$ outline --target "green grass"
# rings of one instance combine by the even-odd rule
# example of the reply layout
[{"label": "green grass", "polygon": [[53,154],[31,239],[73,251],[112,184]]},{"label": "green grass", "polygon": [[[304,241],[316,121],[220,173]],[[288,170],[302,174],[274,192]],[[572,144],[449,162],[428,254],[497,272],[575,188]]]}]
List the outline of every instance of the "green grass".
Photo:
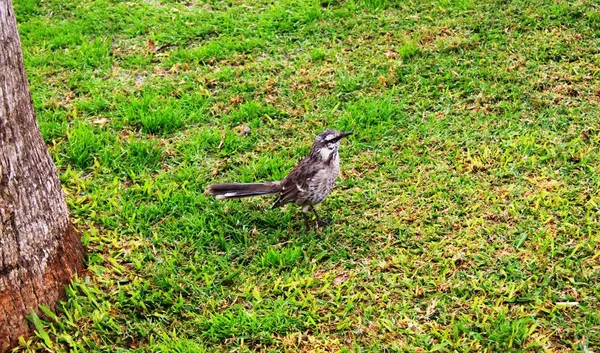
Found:
[{"label": "green grass", "polygon": [[[75,223],[88,249],[86,275],[74,281],[56,316],[47,314],[31,318],[38,336],[22,341],[22,350],[134,352],[262,351],[427,352],[599,351],[600,343],[600,200],[599,195],[600,7],[592,1],[389,1],[385,0],[245,1],[109,1],[15,0],[27,72],[42,133],[58,168]],[[315,135],[327,127],[356,132],[342,147],[342,176],[337,188],[319,209],[335,222],[325,230],[305,232],[300,211],[293,207],[270,210],[270,198],[222,202],[203,194],[211,182],[281,179],[307,151]]]}]

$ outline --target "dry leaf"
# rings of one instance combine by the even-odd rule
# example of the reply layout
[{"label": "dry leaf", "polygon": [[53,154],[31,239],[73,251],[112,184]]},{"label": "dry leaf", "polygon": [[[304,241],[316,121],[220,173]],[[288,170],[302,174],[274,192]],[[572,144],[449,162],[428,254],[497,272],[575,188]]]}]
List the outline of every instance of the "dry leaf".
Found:
[{"label": "dry leaf", "polygon": [[153,39],[149,39],[148,42],[148,47],[150,52],[154,52],[156,51],[156,47],[153,41],[151,40]]},{"label": "dry leaf", "polygon": [[96,125],[98,125],[102,127],[107,124],[110,120],[108,118],[102,117],[98,117],[100,118],[96,118],[92,120],[91,119],[91,124]]},{"label": "dry leaf", "polygon": [[394,48],[389,49],[391,50],[386,51],[385,56],[388,58],[393,59],[397,58],[398,54],[395,50]]},{"label": "dry leaf", "polygon": [[236,106],[244,102],[244,98],[236,95],[236,96],[231,97],[230,102],[232,105]]},{"label": "dry leaf", "polygon": [[348,280],[348,275],[344,273],[344,274],[337,276],[333,281],[333,285],[336,286],[340,285]]},{"label": "dry leaf", "polygon": [[264,84],[263,92],[268,93],[278,93],[278,91],[276,88],[276,87],[278,83],[276,79],[268,79]]},{"label": "dry leaf", "polygon": [[265,101],[269,104],[273,104],[277,101],[277,97],[273,95],[270,94],[265,97]]}]

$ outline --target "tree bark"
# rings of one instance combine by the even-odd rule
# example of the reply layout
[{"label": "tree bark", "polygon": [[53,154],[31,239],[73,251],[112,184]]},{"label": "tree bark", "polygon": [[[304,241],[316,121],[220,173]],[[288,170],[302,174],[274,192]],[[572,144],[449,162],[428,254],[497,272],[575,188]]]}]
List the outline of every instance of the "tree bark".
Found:
[{"label": "tree bark", "polygon": [[83,249],[79,236],[70,223],[68,210],[55,167],[40,133],[35,116],[24,67],[19,36],[11,0],[0,0],[0,352],[6,351],[17,342],[19,336],[31,334],[26,317],[41,304],[54,308],[58,300],[64,296],[64,287],[75,273],[83,270]]}]

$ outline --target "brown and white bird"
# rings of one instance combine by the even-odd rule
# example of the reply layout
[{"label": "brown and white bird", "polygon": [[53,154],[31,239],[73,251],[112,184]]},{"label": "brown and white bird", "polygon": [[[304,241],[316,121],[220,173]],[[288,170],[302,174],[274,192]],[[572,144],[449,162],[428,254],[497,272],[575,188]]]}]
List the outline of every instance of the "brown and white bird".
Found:
[{"label": "brown and white bird", "polygon": [[300,161],[296,166],[283,180],[263,183],[230,183],[209,185],[207,192],[213,195],[218,199],[230,199],[272,194],[279,194],[272,207],[278,207],[292,202],[301,207],[308,228],[308,219],[306,214],[310,209],[316,216],[317,226],[322,227],[328,223],[319,217],[314,206],[322,202],[330,193],[334,186],[340,170],[340,160],[338,152],[341,139],[353,133],[333,130],[326,130],[317,136],[310,150],[310,154]]}]

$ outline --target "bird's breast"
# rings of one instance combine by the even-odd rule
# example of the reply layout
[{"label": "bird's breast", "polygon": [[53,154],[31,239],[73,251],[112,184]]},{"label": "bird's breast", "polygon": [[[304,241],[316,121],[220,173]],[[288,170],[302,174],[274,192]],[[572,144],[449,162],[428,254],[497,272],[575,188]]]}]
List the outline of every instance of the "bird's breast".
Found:
[{"label": "bird's breast", "polygon": [[334,187],[339,171],[339,157],[336,153],[332,158],[329,163],[324,164],[322,169],[319,170],[313,177],[309,186],[309,199],[312,204],[317,204],[323,201],[327,197]]}]

